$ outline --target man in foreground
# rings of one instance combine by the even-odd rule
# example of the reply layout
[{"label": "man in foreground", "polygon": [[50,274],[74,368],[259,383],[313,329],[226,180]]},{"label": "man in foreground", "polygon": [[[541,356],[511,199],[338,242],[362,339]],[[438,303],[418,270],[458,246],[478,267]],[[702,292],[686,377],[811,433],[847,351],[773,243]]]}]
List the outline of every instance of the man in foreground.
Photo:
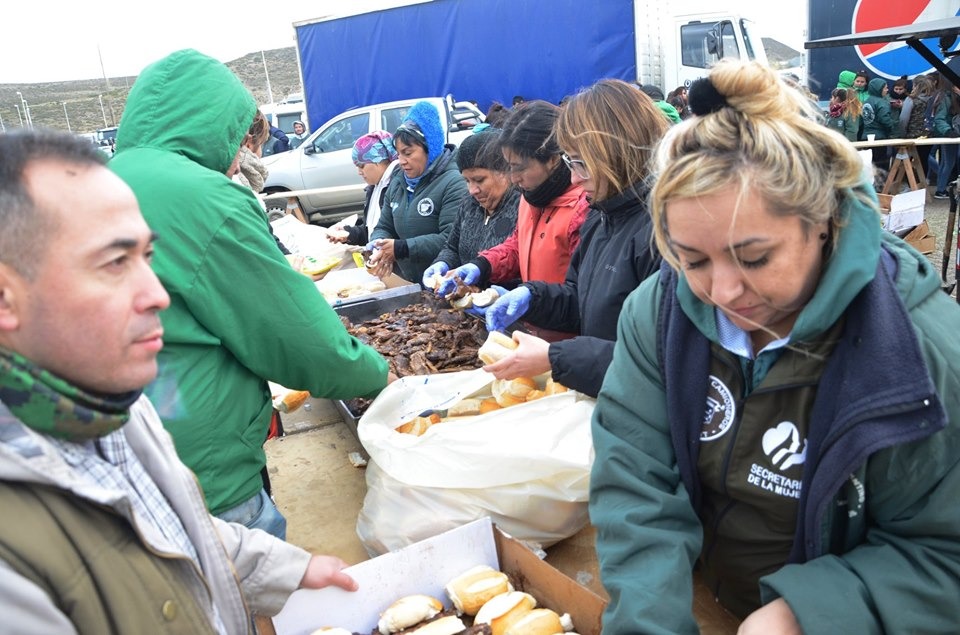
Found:
[{"label": "man in foreground", "polygon": [[16,633],[252,633],[251,614],[274,615],[295,588],[336,585],[352,591],[356,583],[340,570],[345,563],[331,556],[315,556],[264,533],[210,517],[193,474],[181,463],[150,402],[140,392],[157,374],[156,357],[164,342],[158,314],[170,300],[151,268],[154,236],[144,221],[132,191],[103,165],[103,157],[91,144],[69,135],[32,131],[0,134],[0,510],[0,608],[6,627]]}]

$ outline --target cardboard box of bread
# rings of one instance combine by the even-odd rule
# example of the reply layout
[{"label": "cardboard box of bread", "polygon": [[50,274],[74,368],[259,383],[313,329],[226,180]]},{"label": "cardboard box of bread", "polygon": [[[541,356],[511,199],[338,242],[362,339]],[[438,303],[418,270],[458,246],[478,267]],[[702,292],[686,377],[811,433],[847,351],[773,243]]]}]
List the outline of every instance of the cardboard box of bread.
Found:
[{"label": "cardboard box of bread", "polygon": [[358,582],[360,589],[352,594],[336,588],[296,591],[273,621],[278,635],[347,635],[351,633],[380,633],[384,635],[445,635],[483,633],[494,635],[556,635],[560,633],[599,635],[604,600],[540,559],[524,545],[494,528],[489,518],[485,518],[345,569]]}]

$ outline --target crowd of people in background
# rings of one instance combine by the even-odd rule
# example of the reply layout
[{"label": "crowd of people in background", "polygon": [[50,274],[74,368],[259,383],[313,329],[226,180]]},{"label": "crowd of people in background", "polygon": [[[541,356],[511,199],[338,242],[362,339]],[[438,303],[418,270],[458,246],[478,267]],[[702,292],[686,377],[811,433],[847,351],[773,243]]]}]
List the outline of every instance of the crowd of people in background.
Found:
[{"label": "crowd of people in background", "polygon": [[[897,79],[890,85],[883,77],[870,78],[866,70],[856,71],[843,71],[839,74],[837,86],[832,92],[825,118],[826,125],[838,131],[851,141],[884,140],[894,138],[915,139],[929,137],[960,137],[960,119],[953,121],[960,112],[960,92],[938,71],[908,79],[905,75]],[[928,185],[935,187],[933,198],[944,199],[948,197],[947,184],[957,178],[957,161],[960,144],[942,144],[938,146],[917,145],[918,154],[926,170]],[[874,148],[874,165],[883,170],[888,169],[891,156],[888,147],[880,146]]]}]

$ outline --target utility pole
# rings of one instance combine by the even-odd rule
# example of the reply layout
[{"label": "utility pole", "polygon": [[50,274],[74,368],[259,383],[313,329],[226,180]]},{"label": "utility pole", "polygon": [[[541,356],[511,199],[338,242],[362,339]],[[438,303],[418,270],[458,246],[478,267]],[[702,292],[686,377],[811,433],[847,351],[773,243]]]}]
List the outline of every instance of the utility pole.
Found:
[{"label": "utility pole", "polygon": [[104,126],[104,128],[108,127],[107,119],[105,113],[104,105],[103,104],[102,95],[98,95],[99,102],[103,118]]},{"label": "utility pole", "polygon": [[20,104],[15,104],[15,107],[17,111],[19,120],[20,120],[20,128],[24,127],[23,117],[21,113],[20,106]]},{"label": "utility pole", "polygon": [[66,121],[68,132],[72,132],[72,130],[66,106],[65,100],[62,104]]},{"label": "utility pole", "polygon": [[111,89],[109,81],[104,68],[102,54],[99,43],[98,43],[97,47],[99,60],[100,62],[102,75],[106,86],[106,91],[110,92]]},{"label": "utility pole", "polygon": [[21,117],[21,126],[23,125],[22,120],[24,118],[26,118],[27,127],[32,129],[32,124],[30,118],[27,103],[23,96],[21,91],[17,91],[17,94],[20,100],[23,109],[23,113]]},{"label": "utility pole", "polygon": [[26,116],[28,125],[30,129],[33,129],[32,117],[30,112],[29,103],[25,101],[24,102],[26,110]]},{"label": "utility pole", "polygon": [[5,132],[5,126],[3,122],[2,115],[0,115],[0,132]]},{"label": "utility pole", "polygon": [[261,50],[262,61],[265,73],[268,96],[270,104],[273,105],[274,101],[267,66],[265,59],[265,55],[263,50]]}]

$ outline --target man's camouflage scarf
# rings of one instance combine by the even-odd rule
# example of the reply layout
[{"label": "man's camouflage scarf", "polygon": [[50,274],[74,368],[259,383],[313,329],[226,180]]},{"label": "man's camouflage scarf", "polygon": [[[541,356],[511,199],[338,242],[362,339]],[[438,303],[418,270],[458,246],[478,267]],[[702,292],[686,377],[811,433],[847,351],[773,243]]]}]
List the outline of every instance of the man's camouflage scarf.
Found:
[{"label": "man's camouflage scarf", "polygon": [[129,408],[139,397],[142,391],[135,391],[118,395],[95,395],[85,392],[53,374],[38,367],[16,353],[0,348],[0,401],[24,424],[37,431],[54,437],[71,441],[83,441],[103,436],[120,428],[129,418]]}]

